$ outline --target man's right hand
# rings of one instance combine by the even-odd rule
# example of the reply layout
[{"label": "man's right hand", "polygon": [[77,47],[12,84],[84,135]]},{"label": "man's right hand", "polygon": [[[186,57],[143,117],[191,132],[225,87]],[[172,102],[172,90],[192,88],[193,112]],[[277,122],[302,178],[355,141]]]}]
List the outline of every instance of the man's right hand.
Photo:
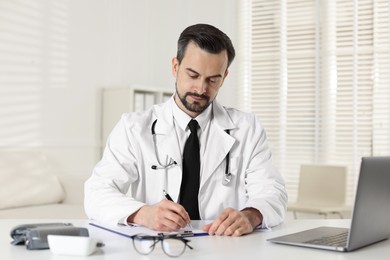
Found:
[{"label": "man's right hand", "polygon": [[184,227],[190,222],[190,218],[183,206],[174,202],[165,199],[154,205],[146,205],[142,207],[135,213],[128,217],[127,222],[132,223],[139,224],[154,230],[163,231],[174,231]]}]

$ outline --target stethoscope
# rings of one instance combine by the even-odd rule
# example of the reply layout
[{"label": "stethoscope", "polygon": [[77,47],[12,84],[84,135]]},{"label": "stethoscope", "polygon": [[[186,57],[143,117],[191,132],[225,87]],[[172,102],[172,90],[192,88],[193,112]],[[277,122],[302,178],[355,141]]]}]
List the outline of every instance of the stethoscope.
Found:
[{"label": "stethoscope", "polygon": [[[151,169],[155,170],[160,169],[164,169],[166,170],[172,167],[177,165],[177,162],[175,161],[171,158],[169,159],[168,163],[162,163],[160,159],[158,154],[155,130],[155,126],[157,121],[157,118],[152,124],[151,128],[151,132],[153,137],[154,150],[158,165],[153,165],[152,164]],[[226,156],[226,166],[223,181],[222,179],[222,183],[225,187],[226,186],[230,183],[232,178],[232,174],[229,171],[230,155],[230,151]],[[230,134],[230,130],[228,129],[224,131],[228,134]]]},{"label": "stethoscope", "polygon": [[156,158],[159,165],[153,165],[150,167],[154,170],[161,169],[167,169],[177,165],[177,162],[170,158],[169,162],[167,164],[163,164],[160,159],[157,150],[157,146],[155,130],[155,125],[157,121],[157,118],[153,123],[151,129],[152,134],[153,138],[154,149]]}]

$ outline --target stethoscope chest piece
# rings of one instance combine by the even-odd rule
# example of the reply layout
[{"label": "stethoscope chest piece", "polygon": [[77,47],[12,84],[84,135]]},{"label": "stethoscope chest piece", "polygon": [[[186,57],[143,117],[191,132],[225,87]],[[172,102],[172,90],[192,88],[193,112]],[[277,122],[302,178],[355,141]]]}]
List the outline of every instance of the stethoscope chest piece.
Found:
[{"label": "stethoscope chest piece", "polygon": [[226,186],[230,183],[232,176],[232,174],[230,173],[225,173],[224,178],[222,183],[225,187]]}]

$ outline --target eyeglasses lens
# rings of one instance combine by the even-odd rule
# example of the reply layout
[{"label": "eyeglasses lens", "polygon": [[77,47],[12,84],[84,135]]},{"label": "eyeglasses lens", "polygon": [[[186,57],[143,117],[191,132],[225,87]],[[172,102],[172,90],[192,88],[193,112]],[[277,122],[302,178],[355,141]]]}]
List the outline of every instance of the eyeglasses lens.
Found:
[{"label": "eyeglasses lens", "polygon": [[162,247],[165,253],[170,256],[176,257],[182,255],[185,250],[186,245],[185,242],[179,239],[172,239],[169,238],[162,240]]},{"label": "eyeglasses lens", "polygon": [[134,249],[135,248],[137,252],[143,255],[147,255],[151,253],[153,251],[155,244],[155,243],[154,239],[135,238],[133,240]]}]

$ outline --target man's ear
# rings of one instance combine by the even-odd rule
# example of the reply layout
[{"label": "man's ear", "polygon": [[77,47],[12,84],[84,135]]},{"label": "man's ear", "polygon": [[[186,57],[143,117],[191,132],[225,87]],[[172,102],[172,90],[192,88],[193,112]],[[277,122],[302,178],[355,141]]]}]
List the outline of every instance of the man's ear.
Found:
[{"label": "man's ear", "polygon": [[172,75],[176,78],[177,73],[179,68],[179,62],[177,58],[175,57],[173,57],[172,60]]},{"label": "man's ear", "polygon": [[230,70],[226,69],[223,79],[225,79],[229,73],[229,71]]},{"label": "man's ear", "polygon": [[221,86],[223,85],[225,78],[228,76],[229,72],[227,68],[222,79]]}]

